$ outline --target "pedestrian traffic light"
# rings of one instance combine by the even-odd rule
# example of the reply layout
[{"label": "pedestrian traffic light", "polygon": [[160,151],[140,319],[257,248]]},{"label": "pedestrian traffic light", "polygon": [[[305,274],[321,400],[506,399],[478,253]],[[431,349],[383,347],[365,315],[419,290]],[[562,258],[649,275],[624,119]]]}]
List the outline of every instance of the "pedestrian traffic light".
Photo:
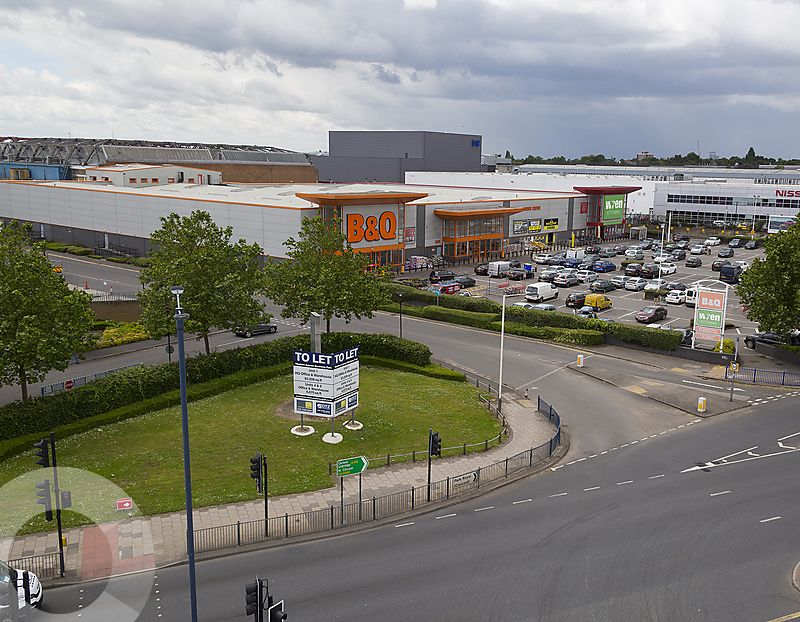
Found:
[{"label": "pedestrian traffic light", "polygon": [[53,521],[52,503],[50,491],[50,481],[46,479],[35,484],[36,492],[36,503],[44,506],[45,509],[44,514],[47,521]]},{"label": "pedestrian traffic light", "polygon": [[287,619],[287,615],[284,609],[284,599],[268,607],[266,622],[281,622]]},{"label": "pedestrian traffic light", "polygon": [[257,577],[255,582],[246,584],[245,588],[246,596],[246,615],[249,616],[254,615],[256,622],[262,622],[263,618],[263,612],[261,600],[262,584],[262,580]]},{"label": "pedestrian traffic light", "polygon": [[263,490],[262,471],[262,456],[260,453],[256,453],[253,457],[250,458],[250,477],[256,480],[257,490],[261,494]]},{"label": "pedestrian traffic light", "polygon": [[441,440],[440,436],[438,432],[431,433],[430,446],[430,452],[431,456],[441,456]]},{"label": "pedestrian traffic light", "polygon": [[36,458],[35,463],[47,469],[50,465],[49,452],[49,440],[44,438],[34,443],[35,453]]}]

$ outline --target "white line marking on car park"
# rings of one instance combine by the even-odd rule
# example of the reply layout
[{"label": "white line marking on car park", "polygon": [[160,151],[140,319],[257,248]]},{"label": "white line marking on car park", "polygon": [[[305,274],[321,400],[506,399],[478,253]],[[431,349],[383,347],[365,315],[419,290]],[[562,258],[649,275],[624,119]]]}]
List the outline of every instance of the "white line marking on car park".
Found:
[{"label": "white line marking on car park", "polygon": [[530,502],[533,500],[530,498],[527,499],[515,501],[511,504],[514,505],[521,504]]},{"label": "white line marking on car park", "polygon": [[714,497],[723,495],[731,493],[731,491],[729,490],[724,490],[726,491],[721,491],[713,493],[709,493],[710,498],[711,497]]},{"label": "white line marking on car park", "polygon": [[741,335],[742,334],[739,328],[737,328],[735,329],[738,335]]},{"label": "white line marking on car park", "polygon": [[597,486],[594,486],[596,487],[585,488],[584,491],[584,492],[597,490],[601,487]]},{"label": "white line marking on car park", "polygon": [[626,480],[628,481],[618,482],[617,481],[617,486],[630,484],[635,482],[633,481],[635,480]]},{"label": "white line marking on car park", "polygon": [[605,450],[601,452],[601,455],[604,455],[608,453],[608,450]]},{"label": "white line marking on car park", "polygon": [[760,520],[759,522],[762,523],[772,522],[773,521],[778,520],[782,518],[781,516],[775,516],[769,518]]},{"label": "white line marking on car park", "polygon": [[581,462],[586,460],[587,459],[586,457],[582,457],[582,458],[576,460],[576,462]]},{"label": "white line marking on car park", "polygon": [[474,509],[474,512],[479,512],[494,509],[494,506],[487,506],[485,507]]},{"label": "white line marking on car park", "polygon": [[609,451],[613,451],[612,452],[617,450],[620,448],[618,447],[614,447]]},{"label": "white line marking on car park", "polygon": [[636,444],[640,441],[636,440],[634,440],[630,442],[630,445]]},{"label": "white line marking on car park", "polygon": [[590,459],[594,458],[598,456],[598,454],[592,454],[594,455],[590,455],[589,458]]},{"label": "white line marking on car park", "polygon": [[567,465],[570,465],[575,464],[576,460],[575,460],[568,462]]},{"label": "white line marking on car park", "polygon": [[413,525],[416,523],[412,521],[412,522],[403,523],[395,525],[395,528],[399,528]]},{"label": "white line marking on car park", "polygon": [[561,493],[556,494],[552,495],[549,495],[549,498],[552,498],[564,496],[568,494],[567,492],[563,492]]},{"label": "white line marking on car park", "polygon": [[452,514],[448,514],[440,516],[435,517],[435,520],[445,519],[448,518],[453,517],[457,515],[456,513],[450,513]]},{"label": "white line marking on car park", "polygon": [[663,431],[659,432],[659,435],[662,435],[667,433],[666,429],[665,431]]},{"label": "white line marking on car park", "polygon": [[620,448],[623,448],[629,446],[629,443],[624,444],[620,445]]},{"label": "white line marking on car park", "polygon": [[659,474],[657,475],[651,476],[647,479],[650,479],[651,480],[665,477],[665,474]]}]

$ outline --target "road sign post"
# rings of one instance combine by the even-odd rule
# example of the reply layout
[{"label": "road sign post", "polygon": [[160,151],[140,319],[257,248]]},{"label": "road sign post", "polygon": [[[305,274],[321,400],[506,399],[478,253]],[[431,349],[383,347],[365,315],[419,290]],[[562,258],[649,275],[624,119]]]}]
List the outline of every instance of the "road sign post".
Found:
[{"label": "road sign post", "polygon": [[336,464],[336,473],[340,483],[340,525],[344,522],[343,500],[344,494],[343,487],[344,478],[353,475],[359,475],[359,519],[361,516],[361,475],[368,467],[369,462],[367,458],[363,456],[357,456],[338,460]]}]

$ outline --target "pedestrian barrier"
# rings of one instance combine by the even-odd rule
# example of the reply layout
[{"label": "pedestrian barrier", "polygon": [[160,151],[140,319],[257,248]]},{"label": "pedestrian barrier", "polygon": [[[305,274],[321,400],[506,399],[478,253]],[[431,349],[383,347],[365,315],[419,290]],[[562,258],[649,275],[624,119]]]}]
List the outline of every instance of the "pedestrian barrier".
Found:
[{"label": "pedestrian barrier", "polygon": [[132,364],[120,367],[109,370],[86,375],[60,382],[48,384],[41,387],[41,396],[50,395],[82,386],[88,383],[102,378],[125,369],[139,365],[139,363]]},{"label": "pedestrian barrier", "polygon": [[732,372],[729,367],[725,367],[725,379],[754,384],[764,384],[796,387],[800,385],[800,373],[775,370],[767,370],[752,368],[739,367],[738,371]]},{"label": "pedestrian barrier", "polygon": [[34,573],[42,581],[54,579],[60,576],[60,557],[58,552],[55,552],[7,560],[8,565],[19,570],[26,570]]}]

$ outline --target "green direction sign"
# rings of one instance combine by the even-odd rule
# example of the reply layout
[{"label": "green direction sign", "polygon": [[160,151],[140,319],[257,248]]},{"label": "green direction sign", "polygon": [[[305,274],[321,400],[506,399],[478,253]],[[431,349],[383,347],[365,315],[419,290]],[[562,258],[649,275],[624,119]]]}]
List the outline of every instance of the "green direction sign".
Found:
[{"label": "green direction sign", "polygon": [[602,223],[605,225],[621,224],[624,216],[624,195],[607,195],[603,197]]},{"label": "green direction sign", "polygon": [[721,329],[723,325],[723,315],[721,311],[703,310],[697,310],[697,325],[699,326],[717,329]]},{"label": "green direction sign", "polygon": [[366,470],[368,466],[368,459],[362,455],[354,457],[338,460],[336,464],[337,473],[337,477],[342,477],[352,475],[359,474]]}]

